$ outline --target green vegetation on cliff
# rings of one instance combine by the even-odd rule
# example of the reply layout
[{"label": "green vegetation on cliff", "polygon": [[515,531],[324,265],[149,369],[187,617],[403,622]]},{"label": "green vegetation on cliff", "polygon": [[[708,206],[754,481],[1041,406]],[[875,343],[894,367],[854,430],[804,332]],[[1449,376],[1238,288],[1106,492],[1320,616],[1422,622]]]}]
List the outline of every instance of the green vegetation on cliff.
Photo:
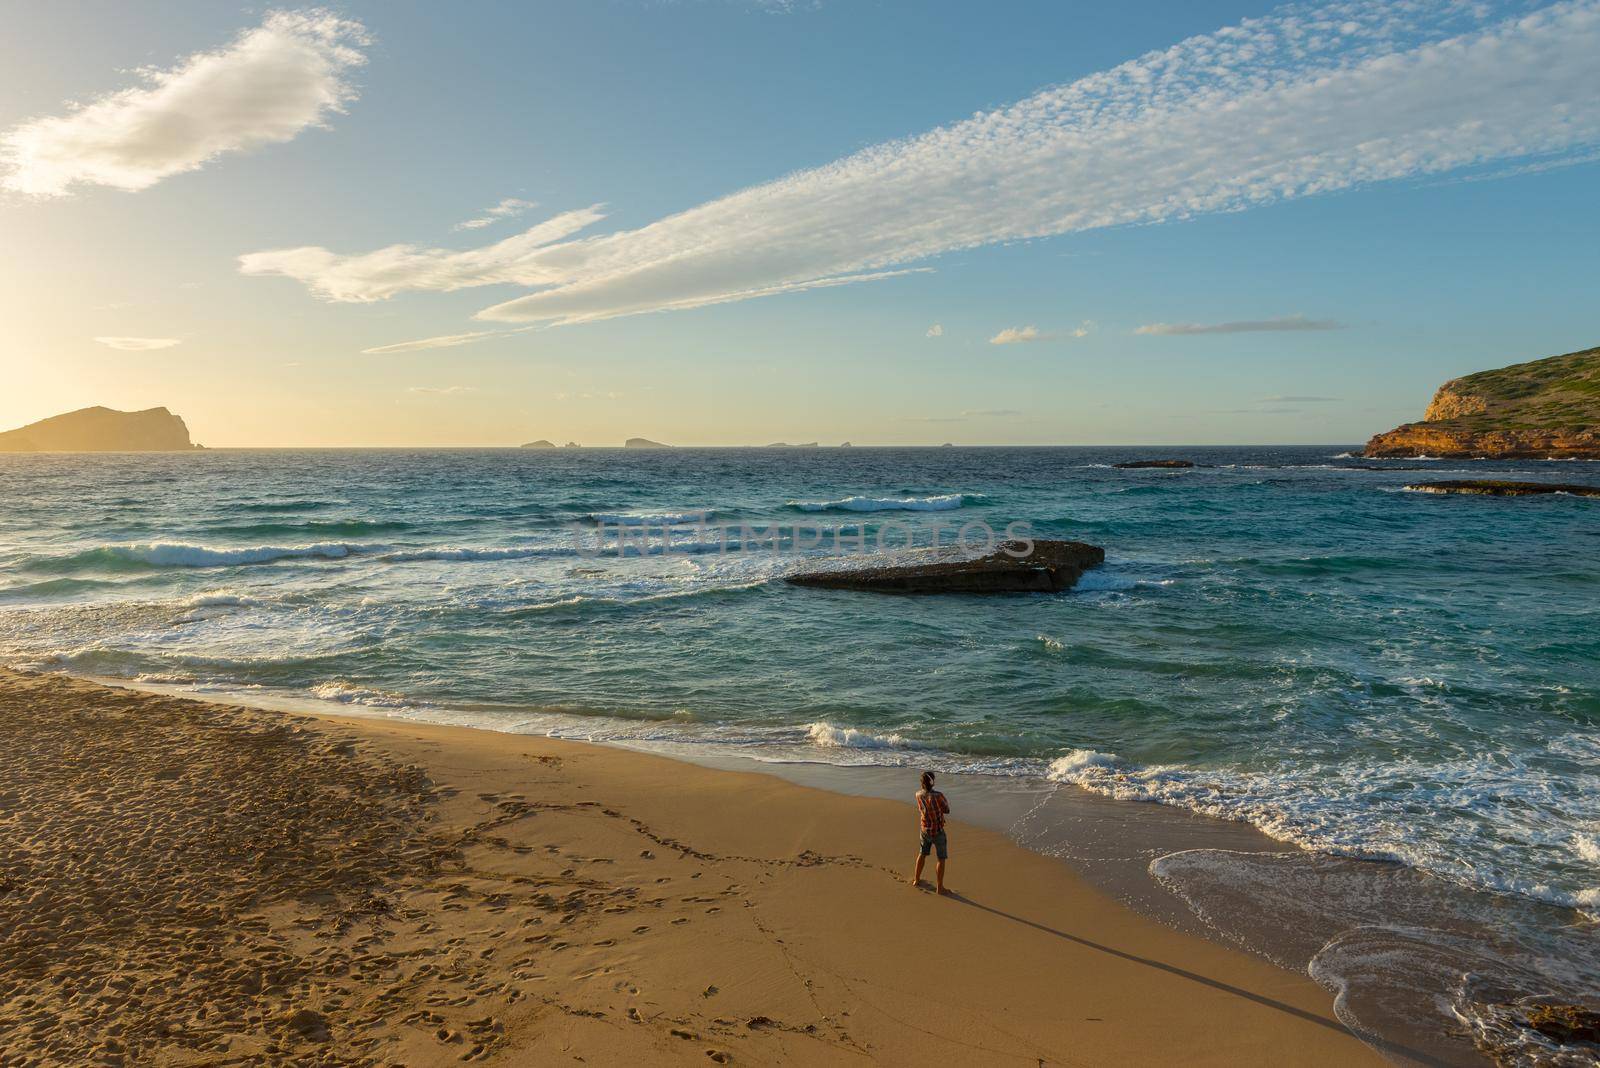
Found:
[{"label": "green vegetation on cliff", "polygon": [[1425,417],[1428,423],[1447,423],[1469,431],[1484,432],[1500,430],[1580,430],[1600,426],[1600,347],[1471,374],[1444,384]]},{"label": "green vegetation on cliff", "polygon": [[1439,388],[1423,419],[1374,436],[1365,446],[1365,456],[1383,458],[1422,456],[1501,459],[1600,459],[1600,347],[1480,372],[1449,381]]}]

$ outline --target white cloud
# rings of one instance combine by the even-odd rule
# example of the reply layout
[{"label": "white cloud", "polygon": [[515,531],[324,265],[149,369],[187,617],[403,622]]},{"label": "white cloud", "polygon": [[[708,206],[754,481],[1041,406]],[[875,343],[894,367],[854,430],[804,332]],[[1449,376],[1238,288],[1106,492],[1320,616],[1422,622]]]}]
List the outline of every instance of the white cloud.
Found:
[{"label": "white cloud", "polygon": [[415,394],[448,395],[455,395],[476,392],[476,387],[457,385],[442,387],[412,386],[406,391]]},{"label": "white cloud", "polygon": [[515,217],[536,206],[536,202],[514,198],[505,198],[478,217],[464,221],[456,225],[455,230],[472,230],[484,228],[504,219]]},{"label": "white cloud", "polygon": [[109,336],[98,336],[91,339],[98,343],[119,351],[149,351],[170,348],[180,344],[182,339],[172,338],[156,338]]},{"label": "white cloud", "polygon": [[[1112,226],[1166,222],[1509,159],[1557,156],[1600,145],[1600,95],[1593,93],[1593,56],[1600,52],[1600,0],[1567,0],[1532,11],[1510,0],[1482,4],[1448,0],[1343,0],[1329,5],[1293,6],[1191,39],[1000,109],[726,196],[642,227],[591,237],[455,252],[398,246],[375,254],[387,269],[315,248],[244,258],[247,272],[289,274],[329,299],[375,300],[405,289],[448,289],[509,281],[538,290],[482,310],[478,318],[494,321],[573,323],[652,311],[679,309],[885,277],[909,265],[953,250]],[[491,259],[494,269],[460,269],[460,259]],[[357,285],[348,277],[356,264],[377,275]]]},{"label": "white cloud", "polygon": [[240,257],[240,272],[249,275],[282,275],[301,281],[320,296],[331,301],[368,302],[383,300],[405,290],[449,291],[472,286],[513,283],[527,286],[549,284],[560,276],[554,268],[536,263],[536,255],[574,247],[561,241],[604,217],[598,206],[562,214],[538,224],[524,232],[483,248],[459,251],[396,244],[365,254],[343,255],[315,246],[256,252]]},{"label": "white cloud", "polygon": [[453,335],[438,336],[378,346],[360,350],[361,354],[370,355],[392,354],[438,348],[454,347],[471,343],[488,338],[502,336],[510,331],[477,331]]},{"label": "white cloud", "polygon": [[943,336],[944,329],[941,323],[935,323],[927,329],[925,336],[929,338],[935,338]]},{"label": "white cloud", "polygon": [[1049,341],[1068,338],[1079,339],[1086,337],[1095,329],[1096,324],[1090,320],[1084,320],[1076,327],[1064,331],[1042,332],[1035,326],[1014,327],[1003,329],[989,339],[990,344],[999,345]]},{"label": "white cloud", "polygon": [[349,70],[365,61],[360,49],[368,41],[361,24],[321,11],[277,11],[221,49],[193,54],[169,69],[141,69],[144,86],[105,94],[62,115],[30,120],[0,136],[5,186],[15,192],[43,196],[65,195],[74,184],[98,184],[128,191],[142,190],[171,175],[195,170],[219,155],[291,140],[302,130],[339,111],[357,94],[347,80]]},{"label": "white cloud", "polygon": [[1019,328],[1013,327],[1003,329],[989,339],[989,343],[993,345],[1003,345],[1035,342],[1045,338],[1035,326],[1030,325]]},{"label": "white cloud", "polygon": [[1344,329],[1344,324],[1331,320],[1310,320],[1299,314],[1274,319],[1237,321],[1210,324],[1188,323],[1156,323],[1139,326],[1134,333],[1144,335],[1179,336],[1213,334],[1227,334],[1261,332],[1285,332],[1326,331]]}]

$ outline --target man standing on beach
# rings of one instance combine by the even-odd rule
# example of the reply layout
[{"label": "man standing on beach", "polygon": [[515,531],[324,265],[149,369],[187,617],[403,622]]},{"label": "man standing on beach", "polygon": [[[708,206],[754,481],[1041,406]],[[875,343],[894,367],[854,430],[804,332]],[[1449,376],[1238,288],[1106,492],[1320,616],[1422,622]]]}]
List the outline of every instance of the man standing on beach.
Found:
[{"label": "man standing on beach", "polygon": [[948,851],[944,817],[951,809],[943,793],[934,789],[935,772],[926,771],[921,774],[921,789],[916,795],[920,829],[920,845],[911,884],[919,887],[925,862],[931,849],[936,850],[937,858],[935,869],[937,894],[947,895],[944,880]]}]

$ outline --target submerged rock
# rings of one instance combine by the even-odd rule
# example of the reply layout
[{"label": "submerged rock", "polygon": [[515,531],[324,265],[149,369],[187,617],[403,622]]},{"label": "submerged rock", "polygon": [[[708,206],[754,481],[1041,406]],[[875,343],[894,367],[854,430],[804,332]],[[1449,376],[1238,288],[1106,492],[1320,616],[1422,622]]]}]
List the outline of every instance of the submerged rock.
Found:
[{"label": "submerged rock", "polygon": [[1583,485],[1537,482],[1492,480],[1454,480],[1406,485],[1407,490],[1430,493],[1505,496],[1560,494],[1600,497],[1600,487]]},{"label": "submerged rock", "polygon": [[1022,543],[1010,542],[992,554],[973,559],[869,568],[845,568],[796,574],[785,580],[795,586],[906,594],[959,593],[1059,592],[1073,587],[1086,569],[1103,564],[1105,553],[1101,547],[1073,541],[1035,541],[1031,552],[1018,558],[1005,550],[1020,551]]},{"label": "submerged rock", "polygon": [[1192,468],[1196,466],[1195,462],[1179,459],[1160,459],[1158,460],[1150,460],[1132,461],[1114,464],[1113,467],[1119,469],[1173,469]]},{"label": "submerged rock", "polygon": [[1600,1012],[1583,1006],[1556,1004],[1536,1006],[1526,1013],[1527,1026],[1558,1043],[1582,1042],[1600,1044]]}]

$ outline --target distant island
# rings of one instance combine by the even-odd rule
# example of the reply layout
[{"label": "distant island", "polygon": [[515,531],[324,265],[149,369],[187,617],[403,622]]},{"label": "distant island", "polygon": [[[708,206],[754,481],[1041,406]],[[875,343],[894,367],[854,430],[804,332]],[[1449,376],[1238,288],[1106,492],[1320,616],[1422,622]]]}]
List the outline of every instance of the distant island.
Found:
[{"label": "distant island", "polygon": [[813,442],[792,444],[785,442],[775,442],[764,447],[771,448],[815,448],[819,447],[819,442]]},{"label": "distant island", "polygon": [[184,420],[164,407],[128,412],[95,406],[44,419],[20,428],[0,433],[0,452],[80,451],[85,452],[153,451],[189,451],[202,447],[192,443]]},{"label": "distant island", "polygon": [[624,444],[624,448],[651,449],[661,449],[670,448],[671,446],[648,439],[635,437],[627,439]]},{"label": "distant island", "polygon": [[1600,459],[1600,347],[1472,374],[1445,383],[1437,391],[1422,420],[1373,437],[1363,450],[1366,457],[1408,457],[1427,456],[1457,459]]},{"label": "distant island", "polygon": [[527,449],[552,449],[557,447],[554,443],[546,439],[539,439],[539,440],[523,444],[519,447]]}]

